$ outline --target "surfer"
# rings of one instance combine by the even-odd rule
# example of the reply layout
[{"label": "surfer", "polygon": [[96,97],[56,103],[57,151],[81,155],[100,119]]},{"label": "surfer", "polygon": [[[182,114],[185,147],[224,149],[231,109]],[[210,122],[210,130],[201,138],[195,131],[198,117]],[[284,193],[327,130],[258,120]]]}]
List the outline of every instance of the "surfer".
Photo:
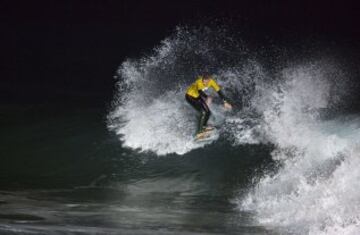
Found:
[{"label": "surfer", "polygon": [[198,76],[195,82],[188,87],[185,97],[187,102],[195,109],[200,112],[200,117],[198,125],[197,133],[197,137],[201,136],[205,132],[210,131],[214,129],[213,127],[207,125],[208,120],[211,114],[209,107],[209,105],[212,101],[212,97],[208,96],[204,91],[211,87],[215,90],[223,101],[225,110],[231,110],[232,106],[224,95],[220,87],[212,77],[210,74],[205,74],[201,76]]}]

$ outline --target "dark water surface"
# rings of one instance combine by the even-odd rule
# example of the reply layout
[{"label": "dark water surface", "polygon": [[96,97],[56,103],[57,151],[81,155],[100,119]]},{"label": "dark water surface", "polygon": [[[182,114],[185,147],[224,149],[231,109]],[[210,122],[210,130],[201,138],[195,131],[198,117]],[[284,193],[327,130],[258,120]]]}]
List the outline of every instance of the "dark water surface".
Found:
[{"label": "dark water surface", "polygon": [[270,164],[269,147],[263,146],[253,146],[231,147],[229,143],[220,141],[205,148],[194,150],[184,155],[169,155],[158,157],[151,153],[142,153],[122,148],[118,138],[106,129],[106,109],[99,105],[50,103],[36,106],[22,105],[3,105],[1,115],[0,152],[0,234],[272,234],[271,229],[257,226],[251,214],[239,212],[235,201],[247,187],[257,169]]}]

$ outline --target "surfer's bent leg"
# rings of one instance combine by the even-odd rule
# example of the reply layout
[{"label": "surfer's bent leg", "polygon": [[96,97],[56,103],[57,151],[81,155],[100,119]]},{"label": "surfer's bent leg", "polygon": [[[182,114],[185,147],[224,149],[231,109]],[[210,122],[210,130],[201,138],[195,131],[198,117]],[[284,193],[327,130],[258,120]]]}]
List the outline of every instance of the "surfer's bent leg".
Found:
[{"label": "surfer's bent leg", "polygon": [[208,106],[205,101],[205,100],[199,97],[200,98],[195,98],[188,95],[185,96],[185,97],[188,103],[198,111],[200,112],[200,116],[198,128],[198,132],[203,130],[204,126],[206,126],[206,125],[211,113]]},{"label": "surfer's bent leg", "polygon": [[211,114],[211,112],[209,108],[204,99],[200,99],[201,101],[202,109],[201,113],[202,115],[201,119],[203,119],[203,123],[200,124],[200,129],[201,127],[200,131],[201,130],[206,126],[208,121]]},{"label": "surfer's bent leg", "polygon": [[195,98],[188,95],[185,96],[187,102],[194,108],[198,111],[201,112],[202,108],[202,106],[200,100],[202,99],[198,98]]}]

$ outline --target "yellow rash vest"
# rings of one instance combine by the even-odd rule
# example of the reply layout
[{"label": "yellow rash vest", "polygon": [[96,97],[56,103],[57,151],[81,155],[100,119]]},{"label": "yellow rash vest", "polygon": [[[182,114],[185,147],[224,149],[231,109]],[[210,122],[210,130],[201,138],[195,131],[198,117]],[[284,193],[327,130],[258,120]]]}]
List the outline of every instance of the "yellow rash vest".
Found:
[{"label": "yellow rash vest", "polygon": [[186,94],[192,97],[197,98],[200,96],[199,90],[203,90],[202,91],[206,90],[210,87],[214,89],[217,92],[221,91],[220,90],[220,86],[212,79],[211,78],[207,85],[208,86],[205,86],[202,80],[203,80],[203,76],[199,76],[195,82],[190,86],[188,88]]}]

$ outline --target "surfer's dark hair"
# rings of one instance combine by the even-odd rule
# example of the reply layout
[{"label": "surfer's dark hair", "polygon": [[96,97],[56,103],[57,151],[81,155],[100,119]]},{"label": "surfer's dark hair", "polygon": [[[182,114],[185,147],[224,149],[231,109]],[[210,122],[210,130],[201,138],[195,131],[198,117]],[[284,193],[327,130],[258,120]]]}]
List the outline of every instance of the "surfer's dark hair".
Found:
[{"label": "surfer's dark hair", "polygon": [[211,74],[207,72],[206,72],[202,74],[203,79],[210,79],[211,78]]}]

